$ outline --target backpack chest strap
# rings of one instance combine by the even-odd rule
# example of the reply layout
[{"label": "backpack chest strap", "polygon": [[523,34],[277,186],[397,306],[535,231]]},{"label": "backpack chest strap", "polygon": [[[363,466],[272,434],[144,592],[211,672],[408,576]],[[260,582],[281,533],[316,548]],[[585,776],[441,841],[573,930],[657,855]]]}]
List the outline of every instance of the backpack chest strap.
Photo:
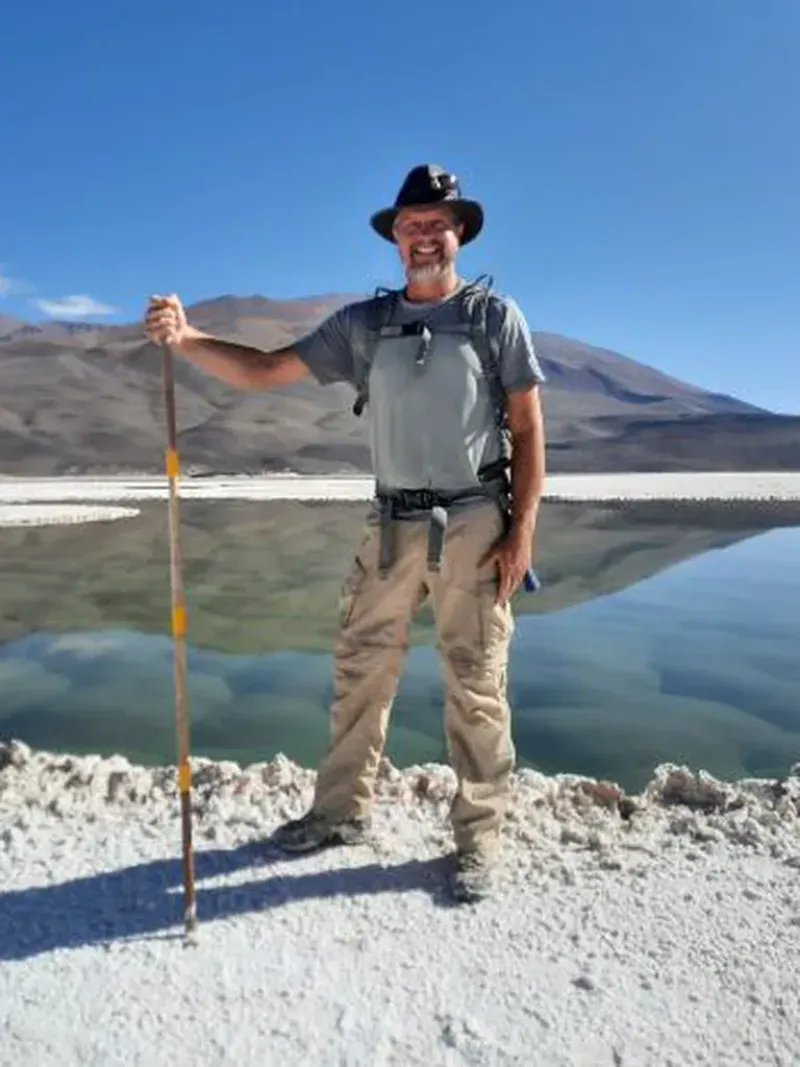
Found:
[{"label": "backpack chest strap", "polygon": [[377,339],[394,338],[408,336],[420,336],[427,329],[432,336],[443,334],[470,335],[473,331],[469,323],[456,323],[438,326],[423,319],[401,325],[385,325],[374,331],[374,335]]}]

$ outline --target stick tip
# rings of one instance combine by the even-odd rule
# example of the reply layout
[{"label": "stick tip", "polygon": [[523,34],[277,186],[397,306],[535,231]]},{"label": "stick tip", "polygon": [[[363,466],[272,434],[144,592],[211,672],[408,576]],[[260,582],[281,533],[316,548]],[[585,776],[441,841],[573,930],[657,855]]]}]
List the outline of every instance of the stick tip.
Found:
[{"label": "stick tip", "polygon": [[195,947],[199,944],[198,923],[196,911],[196,907],[193,906],[187,910],[185,916],[185,939],[184,943],[186,947]]}]

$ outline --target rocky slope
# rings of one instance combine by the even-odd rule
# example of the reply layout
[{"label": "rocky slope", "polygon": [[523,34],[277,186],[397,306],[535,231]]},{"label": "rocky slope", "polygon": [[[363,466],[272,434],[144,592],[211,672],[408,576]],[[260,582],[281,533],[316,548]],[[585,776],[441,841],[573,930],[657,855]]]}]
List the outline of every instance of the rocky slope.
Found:
[{"label": "rocky slope", "polygon": [[[800,469],[800,417],[776,415],[731,397],[708,392],[618,354],[552,334],[533,335],[548,379],[545,395],[550,471],[741,469]],[[18,474],[161,470],[164,434],[159,352],[144,341],[141,323],[118,326],[72,323],[31,324],[4,317],[0,322],[0,472]],[[185,470],[247,472],[287,469],[314,474],[369,469],[364,424],[351,414],[352,394],[347,385],[320,387],[310,380],[270,394],[238,393],[179,361],[177,368],[180,445]],[[332,294],[300,300],[274,301],[261,297],[222,296],[190,307],[191,322],[210,332],[272,348],[300,335],[352,296]]]}]

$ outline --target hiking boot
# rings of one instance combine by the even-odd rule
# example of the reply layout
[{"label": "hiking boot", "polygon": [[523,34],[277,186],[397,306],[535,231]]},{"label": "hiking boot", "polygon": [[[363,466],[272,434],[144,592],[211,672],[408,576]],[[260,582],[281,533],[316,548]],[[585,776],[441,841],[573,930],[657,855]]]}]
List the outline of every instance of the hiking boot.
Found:
[{"label": "hiking boot", "polygon": [[461,903],[476,903],[490,897],[494,884],[494,874],[496,863],[494,854],[478,849],[465,850],[461,849],[456,852],[454,859],[454,866],[451,878],[451,891],[455,900]]},{"label": "hiking boot", "polygon": [[300,818],[286,823],[278,828],[272,838],[272,842],[284,851],[294,853],[310,852],[325,847],[335,845],[354,845],[363,843],[371,826],[371,820],[367,818],[352,818],[334,822],[312,809]]}]

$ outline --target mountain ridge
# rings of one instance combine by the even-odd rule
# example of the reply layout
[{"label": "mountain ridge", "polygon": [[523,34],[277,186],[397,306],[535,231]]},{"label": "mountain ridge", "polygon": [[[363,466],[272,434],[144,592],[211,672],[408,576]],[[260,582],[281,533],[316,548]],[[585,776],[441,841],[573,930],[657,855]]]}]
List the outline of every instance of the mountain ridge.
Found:
[{"label": "mountain ridge", "polygon": [[[748,469],[800,469],[800,417],[776,414],[738,398],[704,389],[613,351],[546,331],[531,331],[547,380],[542,393],[548,440],[548,466],[553,471]],[[0,471],[21,474],[156,472],[162,468],[163,414],[160,352],[145,340],[142,323],[28,323],[0,318]],[[283,389],[256,393],[236,392],[180,359],[176,361],[179,440],[184,469],[232,473],[286,470],[319,474],[370,469],[365,422],[352,416],[352,390],[344,383],[323,387],[310,378]],[[366,298],[364,294],[327,293],[289,299],[223,294],[186,305],[190,322],[209,332],[269,349],[289,344],[343,304]]]}]

